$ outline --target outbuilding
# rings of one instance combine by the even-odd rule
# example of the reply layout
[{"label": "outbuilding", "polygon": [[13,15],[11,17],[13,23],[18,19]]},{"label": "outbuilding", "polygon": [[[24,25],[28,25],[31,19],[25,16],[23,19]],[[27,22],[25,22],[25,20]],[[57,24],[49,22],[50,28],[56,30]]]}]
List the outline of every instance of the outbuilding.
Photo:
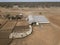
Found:
[{"label": "outbuilding", "polygon": [[34,24],[38,25],[44,23],[42,24],[49,23],[50,23],[46,17],[42,15],[29,15],[27,18],[28,23],[30,24]]}]

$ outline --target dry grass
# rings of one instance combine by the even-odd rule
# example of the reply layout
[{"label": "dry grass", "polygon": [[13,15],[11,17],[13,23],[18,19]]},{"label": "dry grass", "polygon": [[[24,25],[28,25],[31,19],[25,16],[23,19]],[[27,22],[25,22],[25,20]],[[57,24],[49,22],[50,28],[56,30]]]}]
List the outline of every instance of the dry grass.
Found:
[{"label": "dry grass", "polygon": [[28,22],[25,20],[21,20],[17,22],[16,26],[28,26]]},{"label": "dry grass", "polygon": [[[60,9],[60,8],[22,8],[24,9],[20,8],[19,10],[17,9],[13,9],[13,11],[10,7],[10,9],[6,9],[3,8],[3,10],[1,8],[2,11],[5,10],[6,10],[7,13],[7,10],[10,11],[8,12],[14,15],[21,13],[23,13],[25,15],[33,14],[36,15],[40,15],[40,13],[41,11],[43,16],[44,15],[49,19],[51,23],[54,23],[54,25],[51,25],[53,24],[41,24],[43,25],[33,27],[33,33],[25,38],[21,39],[14,39],[10,45],[60,45],[60,28],[58,28],[54,26],[55,24],[56,25],[60,26],[60,11],[59,13]],[[0,12],[1,15],[6,14],[5,11],[1,13]],[[23,24],[18,22],[17,25],[21,25]],[[24,23],[23,25],[25,25]],[[16,12],[15,13],[15,11],[16,11]],[[44,27],[41,27],[42,26]]]},{"label": "dry grass", "polygon": [[8,21],[0,30],[3,31],[10,31],[14,28],[16,23],[18,22],[16,21]]},{"label": "dry grass", "polygon": [[29,36],[25,37],[27,38],[20,39],[16,39],[12,41],[11,45],[59,45],[60,39],[60,30],[56,28],[49,24],[47,25],[43,25],[43,27],[35,26],[33,29],[33,33]]},{"label": "dry grass", "polygon": [[45,9],[47,12],[45,14],[50,21],[55,24],[59,26],[60,26],[60,8],[55,9],[57,8],[54,8],[50,9]]}]

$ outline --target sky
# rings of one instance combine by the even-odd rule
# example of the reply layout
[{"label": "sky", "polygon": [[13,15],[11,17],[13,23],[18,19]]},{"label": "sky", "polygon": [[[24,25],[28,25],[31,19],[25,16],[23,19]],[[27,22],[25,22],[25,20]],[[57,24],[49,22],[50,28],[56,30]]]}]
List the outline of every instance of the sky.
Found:
[{"label": "sky", "polygon": [[0,0],[0,2],[60,2],[60,0]]}]

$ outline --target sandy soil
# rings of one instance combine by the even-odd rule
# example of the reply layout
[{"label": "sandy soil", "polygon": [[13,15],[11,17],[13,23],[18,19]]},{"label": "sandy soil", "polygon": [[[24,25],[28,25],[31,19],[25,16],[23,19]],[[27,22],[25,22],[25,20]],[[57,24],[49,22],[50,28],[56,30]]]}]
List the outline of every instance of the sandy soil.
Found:
[{"label": "sandy soil", "polygon": [[28,26],[29,25],[27,21],[25,20],[21,20],[17,22],[16,26]]},{"label": "sandy soil", "polygon": [[49,20],[50,21],[55,24],[55,25],[60,26],[60,8],[55,9],[57,8],[52,8],[50,9],[45,9],[47,12],[45,14]]},{"label": "sandy soil", "polygon": [[10,45],[60,45],[60,30],[54,27],[50,24],[46,25],[46,24],[42,26],[44,27],[38,26],[33,27],[33,33],[29,36],[25,37],[27,38],[19,39],[14,39]]},{"label": "sandy soil", "polygon": [[[9,9],[5,9],[5,8],[3,8],[1,9],[0,7],[1,12],[0,13],[2,16],[4,14],[10,13],[11,15],[15,15],[20,13],[23,13],[24,15],[30,15],[30,14],[34,14],[34,15],[40,15],[40,11],[42,13],[42,15],[46,16],[49,20],[51,22],[50,24],[43,24],[39,26],[35,26],[33,27],[33,33],[25,38],[22,38],[22,39],[14,39],[14,40],[13,39],[10,45],[60,45],[60,28],[55,27],[57,26],[60,27],[60,12],[59,11],[60,11],[60,8],[19,8],[19,9],[14,9],[12,10],[10,7]],[[3,10],[6,10],[6,11],[3,11]],[[52,25],[51,23],[53,23]],[[4,9],[2,10],[2,9]],[[55,26],[55,25],[57,25]],[[8,11],[8,12],[7,11]],[[54,24],[54,25],[53,24]]]}]

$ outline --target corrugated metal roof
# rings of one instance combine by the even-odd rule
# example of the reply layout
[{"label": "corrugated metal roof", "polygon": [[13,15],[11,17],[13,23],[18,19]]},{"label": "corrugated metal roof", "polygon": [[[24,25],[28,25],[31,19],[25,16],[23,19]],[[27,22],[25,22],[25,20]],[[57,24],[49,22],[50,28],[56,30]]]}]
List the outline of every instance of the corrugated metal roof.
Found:
[{"label": "corrugated metal roof", "polygon": [[34,15],[36,16],[30,15],[28,16],[29,22],[28,20],[29,24],[30,24],[34,22],[43,23],[49,23],[48,19],[44,16],[39,15],[41,16]]}]

